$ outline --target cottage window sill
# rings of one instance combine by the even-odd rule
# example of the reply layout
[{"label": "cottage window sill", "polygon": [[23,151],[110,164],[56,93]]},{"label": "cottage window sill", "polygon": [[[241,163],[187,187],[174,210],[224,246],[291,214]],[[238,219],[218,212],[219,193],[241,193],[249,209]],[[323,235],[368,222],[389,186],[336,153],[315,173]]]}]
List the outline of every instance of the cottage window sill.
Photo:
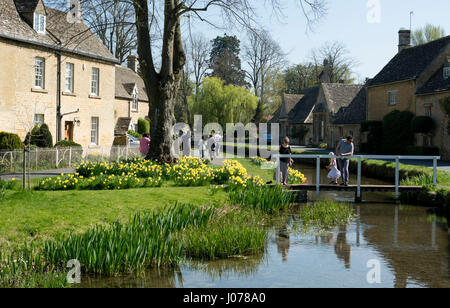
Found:
[{"label": "cottage window sill", "polygon": [[74,93],[70,92],[62,92],[62,95],[66,96],[70,96],[74,97],[78,96]]},{"label": "cottage window sill", "polygon": [[92,99],[101,99],[101,97],[96,95],[91,94],[90,96],[89,94],[89,98]]},{"label": "cottage window sill", "polygon": [[39,93],[48,94],[48,91],[44,89],[36,88],[31,88],[31,91],[34,92]]}]

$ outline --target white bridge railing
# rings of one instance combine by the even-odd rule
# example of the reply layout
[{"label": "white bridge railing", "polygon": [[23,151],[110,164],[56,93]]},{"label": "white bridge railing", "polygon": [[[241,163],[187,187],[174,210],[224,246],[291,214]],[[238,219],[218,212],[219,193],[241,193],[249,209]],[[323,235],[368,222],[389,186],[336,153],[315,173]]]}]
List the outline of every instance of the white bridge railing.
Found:
[{"label": "white bridge railing", "polygon": [[301,154],[283,155],[279,154],[275,155],[277,168],[276,179],[277,184],[280,184],[280,158],[316,159],[316,194],[319,195],[320,191],[320,181],[321,159],[328,159],[332,158],[341,159],[357,159],[358,164],[357,171],[357,199],[361,199],[361,177],[362,161],[363,159],[386,160],[394,160],[396,165],[395,172],[395,194],[397,199],[399,196],[399,189],[400,185],[399,166],[401,160],[433,160],[433,185],[437,187],[437,163],[441,158],[438,156],[394,156],[372,155],[357,155],[351,156],[321,155],[306,155]]}]

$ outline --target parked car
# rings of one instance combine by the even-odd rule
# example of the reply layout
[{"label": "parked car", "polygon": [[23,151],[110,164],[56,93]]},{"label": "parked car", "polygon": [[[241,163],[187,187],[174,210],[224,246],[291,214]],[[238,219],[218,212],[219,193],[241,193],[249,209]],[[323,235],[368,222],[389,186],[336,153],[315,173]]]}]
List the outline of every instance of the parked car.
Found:
[{"label": "parked car", "polygon": [[137,138],[128,134],[127,133],[128,140],[128,144],[131,146],[140,146],[140,139]]}]

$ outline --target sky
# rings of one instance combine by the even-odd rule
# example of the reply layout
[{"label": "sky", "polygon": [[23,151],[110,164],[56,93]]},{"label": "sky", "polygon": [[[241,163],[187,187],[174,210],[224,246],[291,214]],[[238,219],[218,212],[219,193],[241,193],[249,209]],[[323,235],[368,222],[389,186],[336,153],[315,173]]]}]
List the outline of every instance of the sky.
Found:
[{"label": "sky", "polygon": [[[326,42],[338,41],[343,42],[349,51],[350,56],[358,62],[354,70],[356,79],[361,82],[367,77],[372,78],[379,72],[398,51],[398,31],[402,28],[410,29],[410,12],[413,11],[412,26],[413,30],[428,23],[442,26],[445,30],[447,35],[450,35],[450,0],[444,0],[347,0],[327,0],[328,13],[320,23],[314,26],[313,31],[307,31],[306,21],[296,0],[281,0],[284,6],[283,16],[279,17],[273,15],[272,10],[263,6],[264,0],[255,0],[261,2],[261,7],[258,8],[259,20],[261,24],[281,46],[291,64],[306,62],[311,49],[318,48]],[[202,32],[205,37],[212,39],[216,36],[224,33],[237,35],[243,42],[245,39],[242,29],[215,29],[209,25],[197,22],[192,27],[192,32]],[[211,20],[220,20],[220,15],[211,13]],[[373,14],[378,7],[380,14]]]}]

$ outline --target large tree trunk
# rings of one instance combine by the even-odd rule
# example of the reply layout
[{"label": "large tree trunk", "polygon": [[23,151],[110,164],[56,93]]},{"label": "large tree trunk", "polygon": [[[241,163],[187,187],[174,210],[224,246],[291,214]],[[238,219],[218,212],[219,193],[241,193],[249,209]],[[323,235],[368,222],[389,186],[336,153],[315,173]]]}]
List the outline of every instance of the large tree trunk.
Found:
[{"label": "large tree trunk", "polygon": [[177,0],[165,0],[164,16],[164,28],[161,71],[158,74],[155,69],[153,60],[150,36],[148,7],[147,0],[134,0],[133,4],[135,8],[136,16],[137,38],[141,75],[146,86],[146,90],[150,101],[149,117],[151,120],[151,142],[150,151],[147,156],[148,159],[152,159],[164,163],[172,163],[175,159],[172,154],[171,150],[173,142],[173,135],[172,128],[175,122],[174,108],[179,89],[186,57],[183,48],[181,38],[180,20],[176,13]]}]

